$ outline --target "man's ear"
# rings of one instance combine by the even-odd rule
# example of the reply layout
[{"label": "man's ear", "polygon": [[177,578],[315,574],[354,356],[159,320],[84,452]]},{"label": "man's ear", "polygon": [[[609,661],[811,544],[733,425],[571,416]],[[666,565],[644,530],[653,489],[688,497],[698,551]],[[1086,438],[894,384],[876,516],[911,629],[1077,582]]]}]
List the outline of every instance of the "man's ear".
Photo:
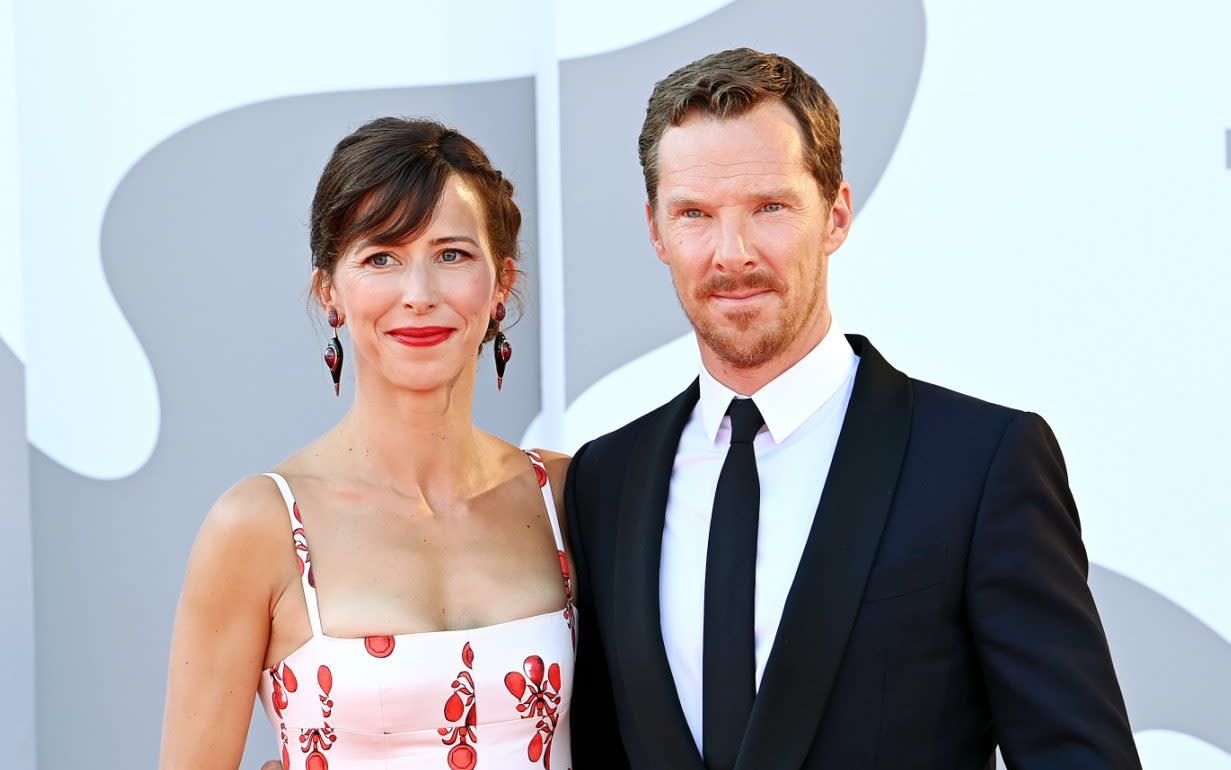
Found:
[{"label": "man's ear", "polygon": [[851,189],[849,183],[844,180],[839,187],[830,206],[828,227],[824,237],[824,253],[828,256],[837,250],[844,242],[849,232],[853,217],[853,210],[851,202]]},{"label": "man's ear", "polygon": [[665,264],[669,264],[655,217],[655,211],[651,204],[647,201],[645,205],[645,210],[650,239],[660,261]]}]

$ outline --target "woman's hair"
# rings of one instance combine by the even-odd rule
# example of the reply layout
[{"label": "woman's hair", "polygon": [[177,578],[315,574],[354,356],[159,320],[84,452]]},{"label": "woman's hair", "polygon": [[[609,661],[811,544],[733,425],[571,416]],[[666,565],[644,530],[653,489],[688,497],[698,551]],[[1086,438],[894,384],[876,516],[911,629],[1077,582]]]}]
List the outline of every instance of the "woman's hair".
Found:
[{"label": "woman's hair", "polygon": [[[514,186],[493,166],[485,152],[473,140],[433,120],[384,117],[366,123],[338,143],[320,177],[311,207],[310,238],[312,266],[319,270],[318,281],[331,278],[342,255],[359,240],[382,244],[398,243],[416,236],[430,223],[449,177],[459,176],[483,203],[487,238],[491,248],[498,286],[509,281],[504,263],[505,258],[520,259],[518,239],[522,216],[513,199]],[[483,341],[493,339],[498,326],[493,319]]]}]

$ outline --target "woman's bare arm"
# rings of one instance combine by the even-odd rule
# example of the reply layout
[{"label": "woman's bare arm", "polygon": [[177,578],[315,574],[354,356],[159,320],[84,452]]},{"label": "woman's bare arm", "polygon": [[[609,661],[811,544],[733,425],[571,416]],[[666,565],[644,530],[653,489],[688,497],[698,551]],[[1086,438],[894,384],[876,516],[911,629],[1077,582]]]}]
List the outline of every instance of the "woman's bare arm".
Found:
[{"label": "woman's bare arm", "polygon": [[273,482],[263,477],[244,480],[223,495],[206,517],[191,553],[172,638],[159,770],[235,770],[241,762],[259,679],[269,638],[273,606],[284,585],[291,538],[284,504]]}]

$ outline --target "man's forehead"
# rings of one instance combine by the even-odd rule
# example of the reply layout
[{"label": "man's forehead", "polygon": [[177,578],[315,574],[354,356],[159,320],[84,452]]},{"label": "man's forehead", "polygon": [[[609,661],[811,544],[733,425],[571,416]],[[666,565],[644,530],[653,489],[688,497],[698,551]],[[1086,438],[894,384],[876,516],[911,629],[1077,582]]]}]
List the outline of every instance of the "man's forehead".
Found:
[{"label": "man's forehead", "polygon": [[751,111],[739,117],[723,118],[699,116],[667,128],[660,139],[658,151],[659,168],[661,172],[677,171],[705,166],[738,168],[747,172],[790,172],[804,167],[802,135],[793,116],[780,104]]},{"label": "man's forehead", "polygon": [[719,180],[734,177],[745,177],[792,176],[801,171],[809,171],[801,159],[781,160],[747,158],[724,162],[700,155],[682,155],[676,157],[663,159],[659,169],[663,176],[668,175],[691,178],[699,181],[707,179]]},{"label": "man's forehead", "polygon": [[714,157],[703,153],[681,152],[660,157],[658,185],[661,196],[695,198],[704,193],[724,191],[754,194],[767,190],[789,190],[798,192],[813,177],[801,158],[765,157],[749,157],[729,152],[723,157]]}]

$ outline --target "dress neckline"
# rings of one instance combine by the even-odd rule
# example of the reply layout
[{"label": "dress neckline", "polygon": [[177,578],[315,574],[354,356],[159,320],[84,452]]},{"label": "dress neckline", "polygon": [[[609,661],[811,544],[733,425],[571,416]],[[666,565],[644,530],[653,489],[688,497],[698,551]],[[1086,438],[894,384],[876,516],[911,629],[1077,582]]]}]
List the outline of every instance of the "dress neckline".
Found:
[{"label": "dress neckline", "polygon": [[311,646],[319,640],[342,644],[357,643],[370,644],[374,640],[392,640],[396,643],[412,644],[419,640],[428,641],[437,641],[451,636],[464,635],[468,637],[479,637],[485,634],[505,630],[512,627],[553,619],[560,619],[564,611],[572,609],[571,603],[568,602],[561,608],[530,616],[525,616],[487,625],[458,629],[446,629],[357,637],[334,636],[322,633],[313,635],[303,643],[274,663],[273,667],[278,668],[291,661],[303,651]]},{"label": "dress neckline", "polygon": [[561,608],[537,614],[486,625],[460,629],[445,629],[356,637],[333,636],[325,633],[320,619],[319,606],[307,537],[296,501],[288,483],[280,473],[272,472],[263,474],[275,482],[286,504],[292,529],[292,537],[299,568],[312,634],[309,639],[281,658],[277,665],[281,665],[315,642],[318,638],[340,643],[363,642],[370,645],[373,640],[390,640],[394,642],[419,638],[434,639],[460,634],[474,635],[561,615],[572,630],[574,610],[572,602],[571,583],[558,514],[545,464],[535,451],[522,450],[531,462],[542,496],[557,548],[564,585],[565,602]]}]

